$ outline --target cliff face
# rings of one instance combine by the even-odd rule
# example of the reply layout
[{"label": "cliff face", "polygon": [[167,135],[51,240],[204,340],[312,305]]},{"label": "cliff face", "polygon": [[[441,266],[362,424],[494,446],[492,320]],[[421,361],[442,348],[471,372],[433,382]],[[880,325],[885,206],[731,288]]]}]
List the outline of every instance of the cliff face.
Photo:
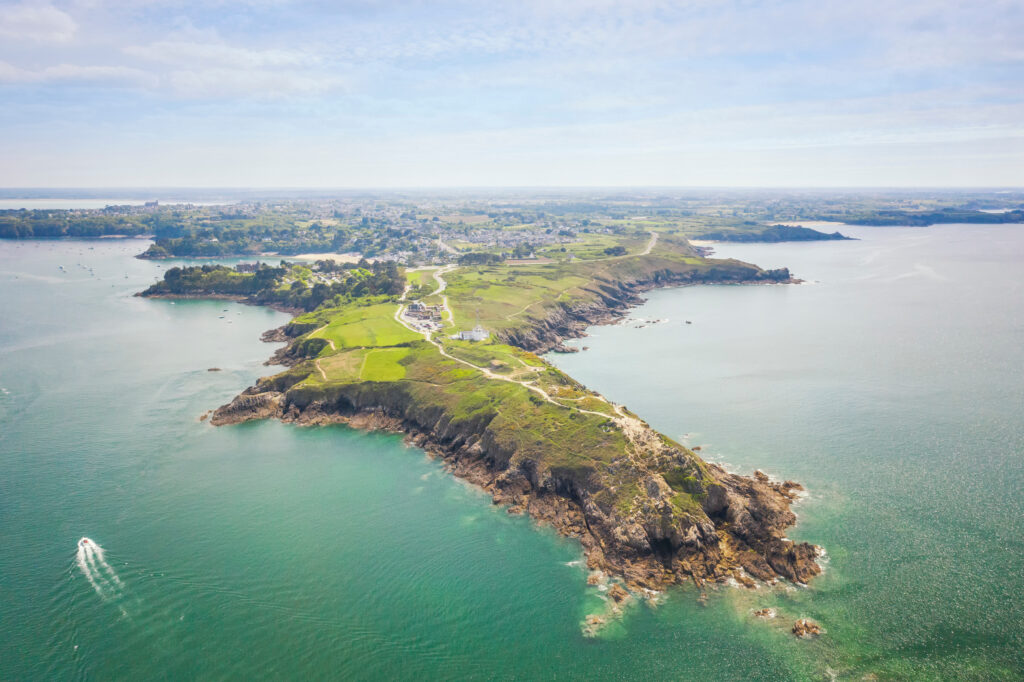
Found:
[{"label": "cliff face", "polygon": [[642,302],[639,294],[654,288],[703,284],[745,284],[790,283],[794,281],[787,269],[762,270],[746,264],[725,262],[720,266],[708,269],[679,271],[668,269],[612,282],[600,282],[586,290],[588,300],[558,305],[544,311],[543,315],[526,318],[524,325],[509,329],[498,330],[493,333],[499,341],[539,354],[564,348],[563,340],[585,336],[586,327],[607,323],[621,316],[630,308]]},{"label": "cliff face", "polygon": [[[458,419],[415,386],[400,382],[346,384],[327,391],[312,391],[287,374],[261,382],[215,412],[211,421],[218,425],[271,417],[302,424],[346,423],[361,428],[382,428],[407,433],[410,441],[444,460],[451,472],[490,491],[496,504],[508,504],[511,512],[524,512],[582,543],[590,567],[620,576],[633,588],[658,589],[676,582],[730,579],[751,583],[749,576],[770,582],[780,577],[804,583],[819,572],[816,547],[783,539],[785,529],[796,521],[789,507],[801,486],[790,482],[776,484],[763,475],[751,478],[734,475],[699,460],[694,453],[667,440],[636,419],[618,424],[629,439],[622,457],[606,466],[599,463],[570,468],[553,466],[543,458],[518,452],[492,416]],[[612,493],[628,486],[632,493],[626,497]]]}]

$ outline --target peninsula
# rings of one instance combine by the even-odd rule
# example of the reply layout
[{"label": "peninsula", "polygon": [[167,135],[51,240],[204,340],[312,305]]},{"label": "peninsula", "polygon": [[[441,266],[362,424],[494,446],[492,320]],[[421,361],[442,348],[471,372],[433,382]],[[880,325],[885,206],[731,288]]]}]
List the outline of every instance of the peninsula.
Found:
[{"label": "peninsula", "polygon": [[230,296],[253,303],[276,304],[302,314],[264,338],[288,343],[272,359],[288,369],[263,379],[211,414],[215,426],[271,417],[299,424],[345,423],[357,428],[395,430],[445,462],[452,473],[485,489],[511,513],[524,513],[581,542],[590,569],[622,580],[631,591],[658,590],[675,583],[736,580],[751,587],[756,580],[806,582],[819,573],[819,548],[784,537],[796,519],[789,507],[801,489],[798,483],[732,474],[653,429],[638,416],[580,384],[536,355],[562,349],[564,339],[581,336],[586,326],[611,321],[640,300],[637,294],[655,287],[701,284],[791,283],[789,270],[765,270],[739,261],[704,258],[679,234],[633,231],[587,257],[537,262],[462,257],[458,260],[478,263],[409,269],[359,264],[335,269],[324,261],[313,265],[173,268],[141,296]]}]

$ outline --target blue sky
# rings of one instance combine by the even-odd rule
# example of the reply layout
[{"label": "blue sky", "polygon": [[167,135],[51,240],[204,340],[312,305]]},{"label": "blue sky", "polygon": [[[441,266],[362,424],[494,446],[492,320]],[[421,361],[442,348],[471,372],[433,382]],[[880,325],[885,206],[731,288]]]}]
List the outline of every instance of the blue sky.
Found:
[{"label": "blue sky", "polygon": [[305,187],[516,186],[1024,186],[1024,2],[913,0],[682,1],[634,0],[363,2],[79,0],[0,2],[0,186],[232,186]]}]

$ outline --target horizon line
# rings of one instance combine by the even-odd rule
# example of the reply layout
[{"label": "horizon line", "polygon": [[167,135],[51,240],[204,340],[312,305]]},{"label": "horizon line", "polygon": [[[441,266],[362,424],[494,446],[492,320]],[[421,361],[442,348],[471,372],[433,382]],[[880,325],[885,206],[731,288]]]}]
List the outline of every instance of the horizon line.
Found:
[{"label": "horizon line", "polygon": [[650,185],[445,185],[347,186],[282,186],[184,185],[126,185],[0,186],[0,192],[55,191],[106,191],[113,190],[136,191],[170,191],[193,190],[216,191],[301,191],[313,192],[346,191],[419,191],[454,190],[691,190],[813,190],[817,191],[856,190],[904,190],[955,191],[959,190],[1024,191],[1024,185],[761,185]]}]

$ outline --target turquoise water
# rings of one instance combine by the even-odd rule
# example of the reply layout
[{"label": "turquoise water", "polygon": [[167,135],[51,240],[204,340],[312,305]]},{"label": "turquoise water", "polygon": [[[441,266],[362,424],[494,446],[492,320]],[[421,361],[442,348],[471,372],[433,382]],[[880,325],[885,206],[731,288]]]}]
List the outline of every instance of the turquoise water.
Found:
[{"label": "turquoise water", "polygon": [[811,496],[796,509],[802,520],[792,535],[824,546],[831,557],[826,571],[800,599],[801,610],[828,628],[833,669],[912,677],[993,679],[1024,677],[1024,378],[1024,227],[937,226],[930,228],[843,228],[862,241],[768,245],[719,245],[717,254],[773,267],[785,266],[810,283],[798,286],[714,287],[655,291],[633,317],[669,320],[640,329],[634,324],[593,330],[586,353],[553,358],[558,365],[590,386],[622,401],[667,434],[703,447],[703,455],[747,474],[756,468],[805,483]]},{"label": "turquoise water", "polygon": [[[860,230],[863,242],[730,247],[728,253],[768,266],[785,265],[817,283],[795,287],[710,287],[654,292],[638,316],[671,320],[654,326],[596,328],[585,353],[552,358],[577,378],[637,411],[663,432],[703,445],[709,458],[804,481],[810,489],[793,536],[824,544],[831,555],[825,574],[808,589],[749,592],[719,590],[703,608],[692,589],[673,592],[656,608],[637,607],[597,639],[583,638],[579,622],[603,603],[585,582],[578,546],[498,508],[396,436],[265,423],[215,429],[197,419],[270,370],[261,364],[275,347],[258,341],[259,333],[288,319],[278,312],[218,302],[147,301],[130,296],[160,273],[160,265],[133,259],[140,242],[0,242],[0,679],[303,678],[821,679],[824,675],[980,679],[1019,677],[1022,663],[1022,404],[1024,234],[1011,228],[952,228]],[[795,641],[785,627],[802,614],[819,619],[829,632],[816,642]],[[76,542],[85,535],[103,546],[108,569],[76,563]],[[772,604],[784,614],[773,623],[754,622],[749,609]]]}]

